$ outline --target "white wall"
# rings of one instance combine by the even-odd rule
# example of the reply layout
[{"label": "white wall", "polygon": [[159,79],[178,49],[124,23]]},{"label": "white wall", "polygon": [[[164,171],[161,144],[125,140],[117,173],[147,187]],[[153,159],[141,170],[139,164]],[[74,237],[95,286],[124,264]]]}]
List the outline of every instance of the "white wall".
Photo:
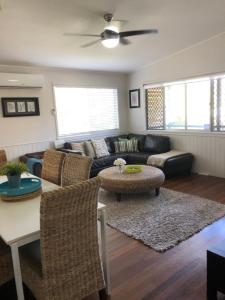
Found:
[{"label": "white wall", "polygon": [[15,88],[7,89],[0,88],[0,97],[39,97],[40,112],[40,116],[39,116],[4,118],[0,107],[0,148],[5,148],[9,159],[12,159],[24,153],[45,149],[49,147],[50,143],[56,139],[56,129],[55,118],[51,111],[54,107],[53,86],[55,84],[78,86],[109,87],[118,88],[119,112],[120,129],[122,133],[127,130],[127,103],[126,92],[127,76],[119,73],[84,71],[78,70],[71,70],[48,68],[21,67],[11,66],[0,66],[0,72],[19,73],[32,73],[43,74],[45,79],[44,87],[40,89],[13,89]]},{"label": "white wall", "polygon": [[[195,45],[195,46],[184,50],[154,64],[148,66],[134,73],[130,74],[128,81],[129,89],[141,88],[141,107],[136,109],[130,109],[128,113],[128,127],[130,132],[138,132],[147,133],[146,127],[145,102],[143,84],[171,81],[181,79],[189,78],[200,75],[219,73],[225,72],[225,32],[208,40]],[[162,134],[170,136],[174,147],[180,150],[192,151],[196,158],[194,169],[196,172],[209,174],[221,177],[225,177],[225,135],[221,134],[207,133],[186,133],[184,132],[176,133],[161,131],[162,132],[151,131],[155,134]]]}]

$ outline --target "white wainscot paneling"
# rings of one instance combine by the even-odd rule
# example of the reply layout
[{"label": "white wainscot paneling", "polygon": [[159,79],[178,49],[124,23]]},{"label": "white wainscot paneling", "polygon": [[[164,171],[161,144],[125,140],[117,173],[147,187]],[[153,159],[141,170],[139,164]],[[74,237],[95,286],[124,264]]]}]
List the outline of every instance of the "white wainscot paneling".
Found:
[{"label": "white wainscot paneling", "polygon": [[15,160],[26,153],[31,153],[41,151],[43,151],[52,147],[52,143],[49,141],[44,141],[42,142],[30,143],[17,145],[13,145],[3,146],[5,145],[0,146],[1,149],[5,149],[7,155],[7,159],[10,161],[11,160]]},{"label": "white wainscot paneling", "polygon": [[193,171],[200,174],[210,175],[225,178],[225,134],[209,133],[193,133],[165,132],[145,131],[144,134],[158,134],[162,135],[169,136],[171,140],[172,148],[183,151],[190,152],[194,155],[194,162]]},{"label": "white wainscot paneling", "polygon": [[215,135],[216,136],[210,135],[191,135],[189,134],[185,135],[181,135],[173,134],[175,135],[170,135],[173,147],[173,148],[193,153],[195,160],[193,170],[198,173],[211,175],[221,177],[225,177],[225,136]]}]

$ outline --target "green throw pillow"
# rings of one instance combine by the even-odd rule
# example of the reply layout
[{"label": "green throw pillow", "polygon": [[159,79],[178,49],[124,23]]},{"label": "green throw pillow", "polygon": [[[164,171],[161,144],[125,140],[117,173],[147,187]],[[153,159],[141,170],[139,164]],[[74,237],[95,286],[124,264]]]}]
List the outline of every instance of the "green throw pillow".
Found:
[{"label": "green throw pillow", "polygon": [[119,138],[119,140],[114,142],[115,150],[116,153],[129,152],[138,152],[138,140],[135,138],[130,139],[125,139]]}]

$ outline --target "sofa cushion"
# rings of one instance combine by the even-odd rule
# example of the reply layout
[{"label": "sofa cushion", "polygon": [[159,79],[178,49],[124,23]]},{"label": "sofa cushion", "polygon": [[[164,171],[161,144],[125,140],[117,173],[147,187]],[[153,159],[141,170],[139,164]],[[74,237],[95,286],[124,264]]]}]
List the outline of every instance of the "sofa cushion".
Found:
[{"label": "sofa cushion", "polygon": [[165,136],[153,135],[147,134],[146,137],[144,147],[144,152],[148,152],[154,154],[164,153],[169,151],[171,150],[170,145],[170,141],[169,137]]},{"label": "sofa cushion", "polygon": [[71,143],[71,146],[72,150],[78,151],[83,155],[85,156],[86,154],[85,149],[84,145],[85,146],[84,142],[79,142],[74,143]]},{"label": "sofa cushion", "polygon": [[108,149],[109,153],[115,153],[115,149],[114,144],[115,141],[118,141],[119,138],[127,138],[127,135],[118,135],[120,136],[106,137],[105,139]]},{"label": "sofa cushion", "polygon": [[103,157],[109,155],[108,149],[106,143],[104,139],[98,139],[96,140],[92,140],[93,147],[97,158]]},{"label": "sofa cushion", "polygon": [[138,141],[138,148],[140,152],[144,152],[144,150],[145,140],[146,136],[141,134],[134,134],[130,133],[132,134],[128,134],[128,139],[136,138]]},{"label": "sofa cushion", "polygon": [[127,162],[127,154],[123,154],[121,153],[119,154],[111,154],[107,156],[99,158],[94,159],[92,166],[92,169],[102,169],[108,167],[113,166],[114,161],[118,158],[122,158],[126,160]]},{"label": "sofa cushion", "polygon": [[136,153],[129,153],[127,159],[127,164],[146,164],[148,158],[150,154],[148,153],[138,152],[134,152]]},{"label": "sofa cushion", "polygon": [[135,138],[130,139],[125,139],[119,138],[119,141],[115,141],[114,144],[115,149],[115,153],[133,152],[139,152],[138,149],[138,140]]},{"label": "sofa cushion", "polygon": [[96,155],[93,145],[91,141],[85,141],[84,144],[85,149],[87,156],[90,156],[92,158],[96,158]]}]

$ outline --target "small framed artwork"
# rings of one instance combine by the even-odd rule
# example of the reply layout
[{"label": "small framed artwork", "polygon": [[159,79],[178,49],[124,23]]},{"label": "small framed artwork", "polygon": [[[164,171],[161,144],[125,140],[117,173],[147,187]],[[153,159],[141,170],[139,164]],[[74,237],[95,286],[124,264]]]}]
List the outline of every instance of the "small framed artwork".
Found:
[{"label": "small framed artwork", "polygon": [[129,100],[130,108],[136,108],[140,107],[140,89],[132,89],[134,90],[130,90],[129,93]]},{"label": "small framed artwork", "polygon": [[5,117],[9,117],[28,116],[36,116],[40,115],[39,104],[39,99],[36,97],[14,97],[12,98],[1,98],[3,115]]}]

